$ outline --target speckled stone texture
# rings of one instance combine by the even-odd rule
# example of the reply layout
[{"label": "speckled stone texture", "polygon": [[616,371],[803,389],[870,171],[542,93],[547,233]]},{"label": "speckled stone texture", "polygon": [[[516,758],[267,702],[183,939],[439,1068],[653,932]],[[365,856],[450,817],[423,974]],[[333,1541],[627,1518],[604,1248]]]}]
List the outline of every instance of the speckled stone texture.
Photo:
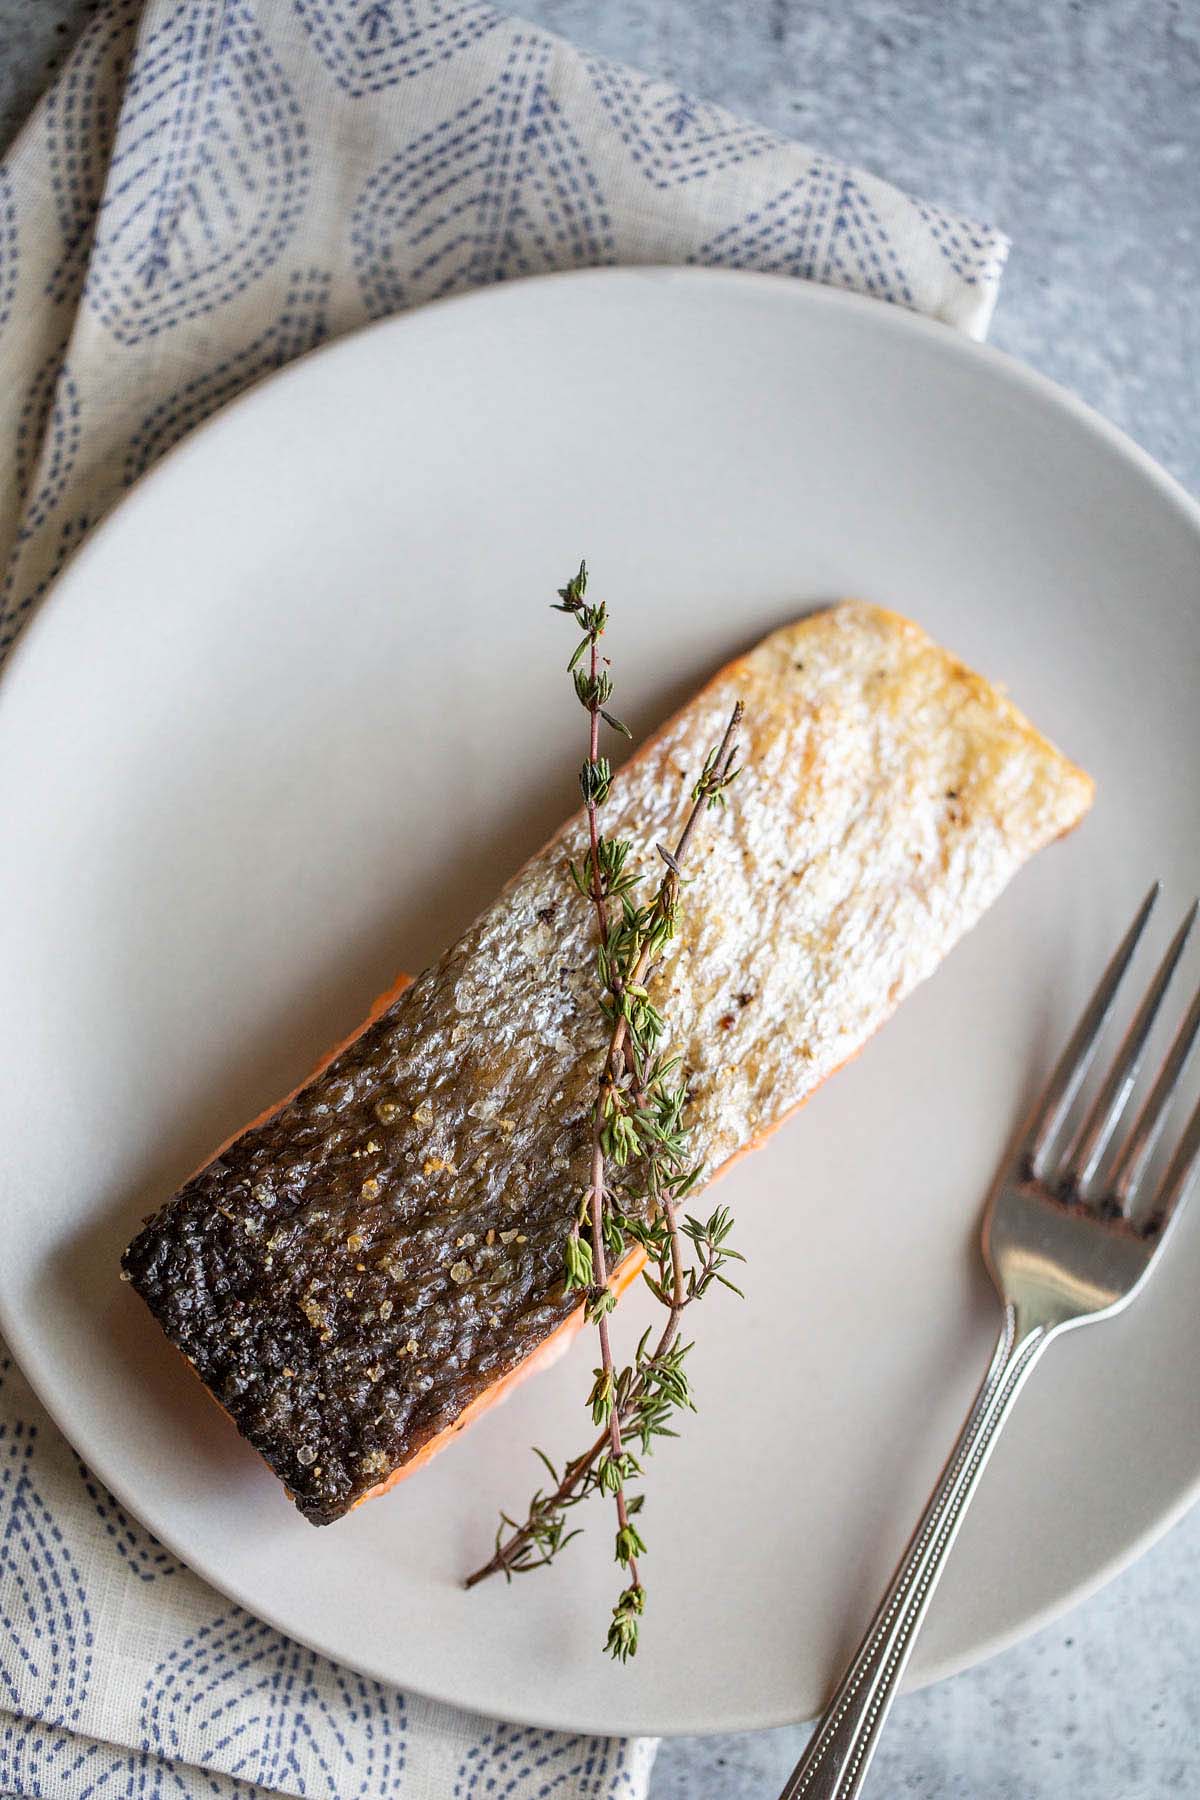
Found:
[{"label": "speckled stone texture", "polygon": [[[519,10],[586,47],[618,57],[890,178],[913,192],[1002,225],[1015,240],[991,340],[1066,385],[1130,433],[1194,492],[1200,490],[1200,310],[1195,299],[1200,272],[1200,5],[1192,0],[786,0],[528,0]],[[1200,1791],[1200,1514],[1195,1514],[1127,1574],[1063,1621],[978,1670],[901,1701],[888,1728],[868,1791],[882,1800],[1076,1800],[1151,1800]],[[661,1749],[650,1800],[773,1800],[806,1735],[797,1731],[667,1742]],[[90,6],[81,0],[0,0],[0,137],[10,135]]]}]

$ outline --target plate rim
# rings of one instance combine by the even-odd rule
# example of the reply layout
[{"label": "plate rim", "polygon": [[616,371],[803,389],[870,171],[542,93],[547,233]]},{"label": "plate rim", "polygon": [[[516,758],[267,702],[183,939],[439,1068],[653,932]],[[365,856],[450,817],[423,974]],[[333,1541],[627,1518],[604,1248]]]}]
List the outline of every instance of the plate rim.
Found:
[{"label": "plate rim", "polygon": [[[129,507],[141,504],[157,483],[235,417],[290,381],[307,379],[310,365],[345,352],[367,335],[417,331],[429,316],[481,309],[523,293],[548,288],[624,288],[665,283],[697,293],[712,287],[772,294],[773,303],[818,312],[830,308],[875,319],[878,331],[923,340],[951,359],[989,371],[1023,395],[1070,419],[1138,473],[1189,529],[1200,553],[1200,502],[1127,433],[1065,387],[1009,353],[972,338],[940,320],[877,299],[808,280],[757,271],[660,264],[559,270],[474,289],[365,323],[311,348],[252,384],[183,437],[125,491],[65,561],[12,646],[0,675],[0,710],[39,638],[68,578],[77,582],[96,548]],[[1090,1575],[1007,1630],[996,1631],[963,1655],[947,1655],[903,1684],[911,1692],[983,1663],[1039,1631],[1091,1597],[1169,1533],[1200,1498],[1200,1467],[1172,1505]],[[198,1578],[293,1641],[364,1676],[457,1709],[471,1711],[456,1694],[400,1677],[367,1656],[348,1657],[280,1617],[229,1577],[196,1562],[174,1533],[155,1527],[153,1533]],[[603,1737],[647,1735],[646,1725],[576,1713],[571,1721],[532,1702],[520,1710],[487,1706],[488,1715],[517,1725]],[[0,1281],[0,1329],[32,1391],[73,1450],[74,1438],[43,1389],[37,1365],[37,1333],[27,1332]],[[668,1737],[760,1730],[806,1722],[785,1706],[750,1715],[735,1712],[701,1732],[694,1720],[660,1726],[653,1735]],[[127,1491],[120,1469],[107,1469],[102,1454],[88,1463],[119,1503],[141,1523],[140,1502]]]}]

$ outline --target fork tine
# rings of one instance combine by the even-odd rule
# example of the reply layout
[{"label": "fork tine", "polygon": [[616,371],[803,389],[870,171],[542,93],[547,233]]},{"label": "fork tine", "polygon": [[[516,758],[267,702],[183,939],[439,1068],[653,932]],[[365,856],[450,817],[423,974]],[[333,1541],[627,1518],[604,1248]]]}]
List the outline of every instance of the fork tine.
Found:
[{"label": "fork tine", "polygon": [[1040,1176],[1042,1159],[1071,1105],[1093,1059],[1097,1042],[1122,980],[1161,891],[1161,883],[1156,881],[1145,897],[1132,924],[1107,967],[1098,986],[1043,1091],[1025,1144],[1025,1154],[1034,1174]]},{"label": "fork tine", "polygon": [[1196,918],[1199,903],[1193,902],[1159,967],[1152,982],[1127,1031],[1111,1067],[1063,1162],[1063,1178],[1077,1191],[1084,1190],[1097,1169],[1112,1134],[1131,1096],[1150,1033]]},{"label": "fork tine", "polygon": [[1170,1105],[1200,1034],[1200,993],[1198,989],[1184,1020],[1166,1056],[1129,1135],[1113,1163],[1111,1174],[1111,1194],[1124,1212],[1136,1198],[1137,1188],[1161,1131]]},{"label": "fork tine", "polygon": [[1144,1227],[1148,1234],[1163,1235],[1184,1198],[1200,1166],[1200,1103],[1191,1115],[1178,1146],[1168,1167]]}]

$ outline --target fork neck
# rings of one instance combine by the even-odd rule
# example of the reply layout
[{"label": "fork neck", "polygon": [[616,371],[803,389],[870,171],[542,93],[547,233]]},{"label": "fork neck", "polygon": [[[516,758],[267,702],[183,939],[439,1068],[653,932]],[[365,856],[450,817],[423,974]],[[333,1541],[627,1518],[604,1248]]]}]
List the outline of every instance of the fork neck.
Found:
[{"label": "fork neck", "polygon": [[995,1354],[998,1361],[1007,1362],[1018,1353],[1032,1348],[1036,1343],[1042,1348],[1066,1326],[1060,1312],[1041,1295],[1024,1295],[1005,1299],[1003,1307],[1003,1320]]}]

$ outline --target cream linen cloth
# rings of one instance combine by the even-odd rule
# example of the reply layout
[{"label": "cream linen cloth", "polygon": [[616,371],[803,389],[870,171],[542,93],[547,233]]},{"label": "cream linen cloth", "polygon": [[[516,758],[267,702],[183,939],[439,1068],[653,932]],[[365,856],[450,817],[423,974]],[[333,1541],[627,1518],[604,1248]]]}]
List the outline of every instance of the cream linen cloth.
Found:
[{"label": "cream linen cloth", "polygon": [[[0,656],[86,531],[164,450],[243,388],[323,340],[399,309],[488,282],[578,265],[669,262],[744,267],[831,283],[926,313],[979,338],[986,332],[1007,247],[1005,238],[627,69],[579,51],[476,0],[116,0],[99,11],[0,170],[0,432],[6,463],[0,506]],[[294,1645],[223,1599],[168,1556],[81,1466],[14,1367],[0,1362],[0,1794],[76,1800],[281,1794],[346,1800],[641,1800],[655,1747],[488,1723],[379,1686]]]}]

